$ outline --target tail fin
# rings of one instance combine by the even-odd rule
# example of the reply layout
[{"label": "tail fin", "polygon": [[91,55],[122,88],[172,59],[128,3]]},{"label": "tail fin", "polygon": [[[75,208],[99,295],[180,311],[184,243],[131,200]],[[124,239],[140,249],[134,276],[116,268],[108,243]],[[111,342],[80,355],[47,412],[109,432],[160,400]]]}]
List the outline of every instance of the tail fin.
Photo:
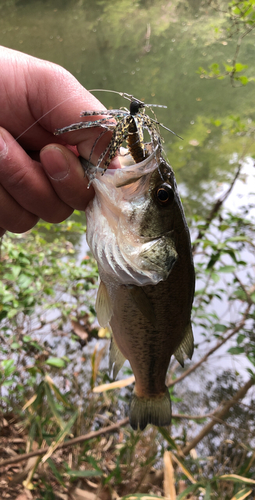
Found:
[{"label": "tail fin", "polygon": [[143,431],[147,424],[152,424],[158,426],[165,426],[171,424],[171,402],[169,392],[167,388],[164,394],[165,395],[149,399],[138,397],[134,392],[130,404],[130,412],[129,416],[130,424],[134,430],[139,429]]}]

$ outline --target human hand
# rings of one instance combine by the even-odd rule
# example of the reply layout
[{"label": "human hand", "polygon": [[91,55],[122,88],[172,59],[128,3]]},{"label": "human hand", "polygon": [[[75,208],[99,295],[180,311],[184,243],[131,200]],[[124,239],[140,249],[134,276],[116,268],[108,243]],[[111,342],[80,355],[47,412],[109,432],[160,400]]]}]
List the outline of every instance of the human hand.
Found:
[{"label": "human hand", "polygon": [[[93,195],[93,188],[87,189],[87,181],[77,155],[76,145],[81,155],[88,160],[95,140],[101,132],[99,128],[91,128],[80,130],[61,136],[54,136],[54,131],[58,128],[80,121],[81,110],[97,110],[104,109],[103,105],[92,95],[68,72],[59,66],[0,46],[1,75],[0,89],[0,236],[7,230],[20,233],[28,230],[34,226],[39,218],[54,223],[63,221],[76,209],[84,210]],[[91,161],[95,164],[99,156],[109,142],[112,133],[106,132],[94,149]],[[111,168],[118,168],[118,159],[111,163]],[[68,145],[64,142],[63,137],[67,138]]]}]

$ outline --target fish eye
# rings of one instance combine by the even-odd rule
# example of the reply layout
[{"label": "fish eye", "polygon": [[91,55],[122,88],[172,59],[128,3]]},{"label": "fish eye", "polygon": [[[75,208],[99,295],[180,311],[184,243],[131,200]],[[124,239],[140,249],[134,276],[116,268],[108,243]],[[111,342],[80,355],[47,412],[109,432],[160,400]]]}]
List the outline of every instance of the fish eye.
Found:
[{"label": "fish eye", "polygon": [[162,205],[167,205],[173,201],[174,197],[174,192],[170,185],[166,183],[165,183],[156,189],[156,197],[158,202]]}]

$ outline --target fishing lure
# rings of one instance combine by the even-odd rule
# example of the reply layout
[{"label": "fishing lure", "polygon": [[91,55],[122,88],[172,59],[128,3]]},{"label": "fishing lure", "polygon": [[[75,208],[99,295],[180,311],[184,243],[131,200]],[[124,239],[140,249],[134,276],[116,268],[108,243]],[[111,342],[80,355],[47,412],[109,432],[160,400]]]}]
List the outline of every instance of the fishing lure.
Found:
[{"label": "fishing lure", "polygon": [[[105,132],[112,130],[112,137],[107,147],[102,153],[99,158],[96,168],[103,167],[102,175],[106,171],[112,159],[115,157],[124,141],[126,140],[129,152],[136,163],[143,161],[149,154],[143,136],[143,129],[147,130],[150,136],[152,149],[158,148],[162,149],[161,142],[161,137],[159,127],[162,127],[180,138],[175,132],[166,127],[155,118],[152,118],[145,113],[145,108],[160,107],[167,108],[163,105],[146,104],[138,99],[129,94],[111,91],[118,94],[130,101],[130,105],[129,109],[124,107],[119,109],[96,111],[82,111],[81,117],[94,116],[106,116],[94,121],[82,121],[56,130],[54,135],[59,135],[68,132],[76,130],[94,127],[101,127],[103,130],[93,145],[90,155],[89,162],[92,154],[97,143]],[[115,123],[111,122],[114,118]]]}]

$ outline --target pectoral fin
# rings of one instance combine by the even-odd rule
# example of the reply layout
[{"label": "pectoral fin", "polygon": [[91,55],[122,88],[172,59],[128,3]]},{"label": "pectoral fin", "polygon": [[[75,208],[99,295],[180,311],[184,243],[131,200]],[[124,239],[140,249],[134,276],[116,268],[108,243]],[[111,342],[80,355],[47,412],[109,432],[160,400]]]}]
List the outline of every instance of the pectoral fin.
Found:
[{"label": "pectoral fin", "polygon": [[149,321],[155,328],[156,326],[156,318],[152,303],[144,291],[142,287],[134,286],[130,286],[132,287],[128,287],[130,295],[131,295],[136,305],[140,311]]},{"label": "pectoral fin", "polygon": [[183,368],[184,366],[184,354],[186,354],[187,355],[189,359],[191,359],[193,354],[194,348],[194,341],[192,327],[190,322],[185,329],[185,335],[181,343],[174,353],[176,360],[180,363]]},{"label": "pectoral fin", "polygon": [[105,328],[108,324],[110,320],[113,313],[111,302],[105,284],[101,281],[99,286],[95,307],[97,314],[98,321],[100,325],[100,326]]},{"label": "pectoral fin", "polygon": [[111,341],[109,359],[109,373],[111,373],[113,367],[113,378],[115,379],[119,371],[122,367],[126,359],[121,352],[115,342],[114,338],[112,337]]}]

